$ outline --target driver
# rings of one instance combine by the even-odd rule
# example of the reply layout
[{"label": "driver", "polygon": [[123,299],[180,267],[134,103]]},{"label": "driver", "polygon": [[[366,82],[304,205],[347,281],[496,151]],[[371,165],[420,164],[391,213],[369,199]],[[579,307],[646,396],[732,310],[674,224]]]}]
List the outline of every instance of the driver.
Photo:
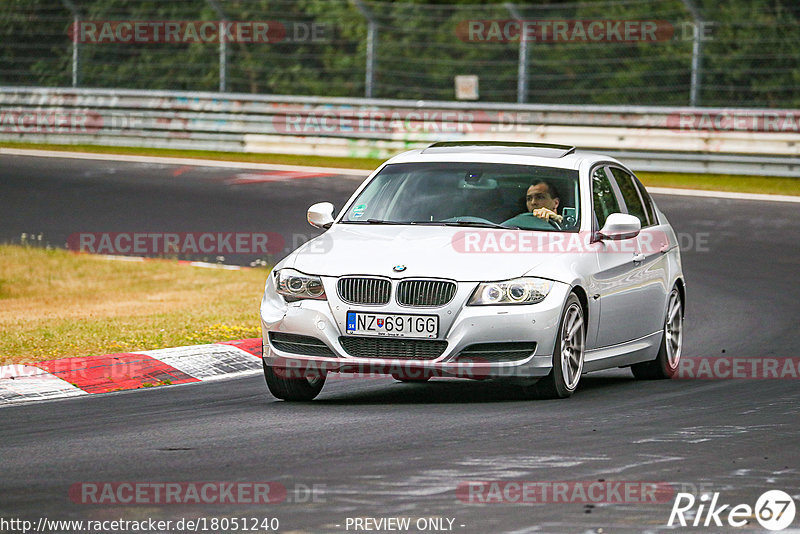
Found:
[{"label": "driver", "polygon": [[574,224],[569,217],[565,218],[558,211],[560,207],[560,196],[555,186],[550,182],[542,180],[536,180],[527,190],[525,199],[527,211],[501,223],[505,226],[527,229],[544,229],[569,230]]},{"label": "driver", "polygon": [[548,182],[540,180],[529,187],[526,196],[526,203],[528,211],[537,217],[546,220],[551,220],[557,223],[561,224],[563,219],[557,212],[560,202],[559,194],[555,186]]}]

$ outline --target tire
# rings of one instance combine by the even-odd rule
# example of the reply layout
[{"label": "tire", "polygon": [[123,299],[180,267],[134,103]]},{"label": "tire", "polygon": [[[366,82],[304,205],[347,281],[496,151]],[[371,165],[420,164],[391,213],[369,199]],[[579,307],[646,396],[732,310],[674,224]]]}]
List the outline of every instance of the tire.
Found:
[{"label": "tire", "polygon": [[531,386],[529,392],[532,397],[552,399],[569,397],[576,391],[583,369],[586,327],[584,318],[583,309],[575,293],[571,293],[567,300],[559,322],[553,354],[553,366],[551,371],[547,376]]},{"label": "tire", "polygon": [[315,375],[291,376],[291,373],[298,373],[298,370],[288,370],[281,368],[276,368],[269,366],[262,360],[265,378],[267,386],[272,395],[279,399],[287,401],[311,401],[319,394],[326,380],[326,375],[323,371]]},{"label": "tire", "polygon": [[682,346],[684,313],[682,300],[677,287],[673,287],[668,299],[665,315],[662,338],[657,357],[653,360],[632,365],[631,369],[635,378],[648,380],[672,378],[677,372],[679,366]]}]

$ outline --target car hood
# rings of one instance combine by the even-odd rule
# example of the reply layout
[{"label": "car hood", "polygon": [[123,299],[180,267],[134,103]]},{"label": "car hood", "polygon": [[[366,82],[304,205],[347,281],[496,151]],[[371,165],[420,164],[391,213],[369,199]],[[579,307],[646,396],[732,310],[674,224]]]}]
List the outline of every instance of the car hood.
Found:
[{"label": "car hood", "polygon": [[[447,278],[462,281],[503,280],[525,275],[534,275],[570,283],[574,278],[574,264],[569,253],[538,252],[527,250],[519,251],[509,247],[492,246],[508,234],[506,245],[526,231],[434,226],[335,224],[330,230],[300,247],[282,262],[280,267],[292,267],[304,273],[335,277],[352,274],[385,276],[392,278],[425,277]],[[396,272],[394,266],[405,266],[404,270]]]}]

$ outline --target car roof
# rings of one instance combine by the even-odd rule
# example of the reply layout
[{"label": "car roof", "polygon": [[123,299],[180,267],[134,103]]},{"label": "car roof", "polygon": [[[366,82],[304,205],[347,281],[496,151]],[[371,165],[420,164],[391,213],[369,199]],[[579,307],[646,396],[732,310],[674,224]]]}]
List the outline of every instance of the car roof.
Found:
[{"label": "car roof", "polygon": [[618,163],[614,158],[593,153],[579,152],[574,146],[537,143],[503,142],[491,141],[470,141],[468,142],[445,142],[435,143],[426,148],[413,150],[402,153],[388,160],[386,164],[422,162],[460,162],[505,163],[574,169],[578,169],[584,161],[604,161]]},{"label": "car roof", "polygon": [[501,141],[468,141],[466,142],[437,142],[424,149],[421,153],[443,153],[466,152],[499,153],[511,155],[530,155],[543,157],[560,158],[575,152],[575,147],[570,145]]}]

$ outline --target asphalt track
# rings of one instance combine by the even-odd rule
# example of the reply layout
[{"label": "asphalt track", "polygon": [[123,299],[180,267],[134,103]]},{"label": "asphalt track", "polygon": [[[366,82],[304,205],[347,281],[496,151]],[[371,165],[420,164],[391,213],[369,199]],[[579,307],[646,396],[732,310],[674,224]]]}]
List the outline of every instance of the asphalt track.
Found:
[{"label": "asphalt track", "polygon": [[[455,532],[637,532],[666,530],[673,501],[623,504],[475,504],[461,501],[455,491],[461,482],[480,480],[555,481],[660,481],[682,491],[720,492],[720,502],[753,504],[766,489],[781,489],[800,500],[799,380],[683,380],[639,382],[622,368],[585,376],[576,395],[564,401],[524,401],[495,383],[450,381],[403,385],[390,379],[330,379],[315,402],[292,404],[271,399],[260,376],[0,408],[0,518],[97,519],[278,517],[281,532],[344,532],[349,517],[452,517]],[[183,169],[173,166],[0,156],[0,241],[18,241],[21,233],[39,234],[56,246],[74,232],[135,231],[274,231],[286,236],[314,234],[304,221],[307,205],[327,199],[339,206],[361,180],[334,176],[232,185],[238,169]],[[800,226],[796,204],[668,196],[657,196],[657,202],[682,237],[688,299],[684,357],[794,357],[799,314]],[[147,482],[202,481],[277,481],[289,489],[286,503],[266,505],[76,505],[68,496],[70,485],[86,481]],[[763,531],[752,517],[744,529],[696,527],[693,532]],[[316,485],[318,491],[310,503],[305,488]]]}]

